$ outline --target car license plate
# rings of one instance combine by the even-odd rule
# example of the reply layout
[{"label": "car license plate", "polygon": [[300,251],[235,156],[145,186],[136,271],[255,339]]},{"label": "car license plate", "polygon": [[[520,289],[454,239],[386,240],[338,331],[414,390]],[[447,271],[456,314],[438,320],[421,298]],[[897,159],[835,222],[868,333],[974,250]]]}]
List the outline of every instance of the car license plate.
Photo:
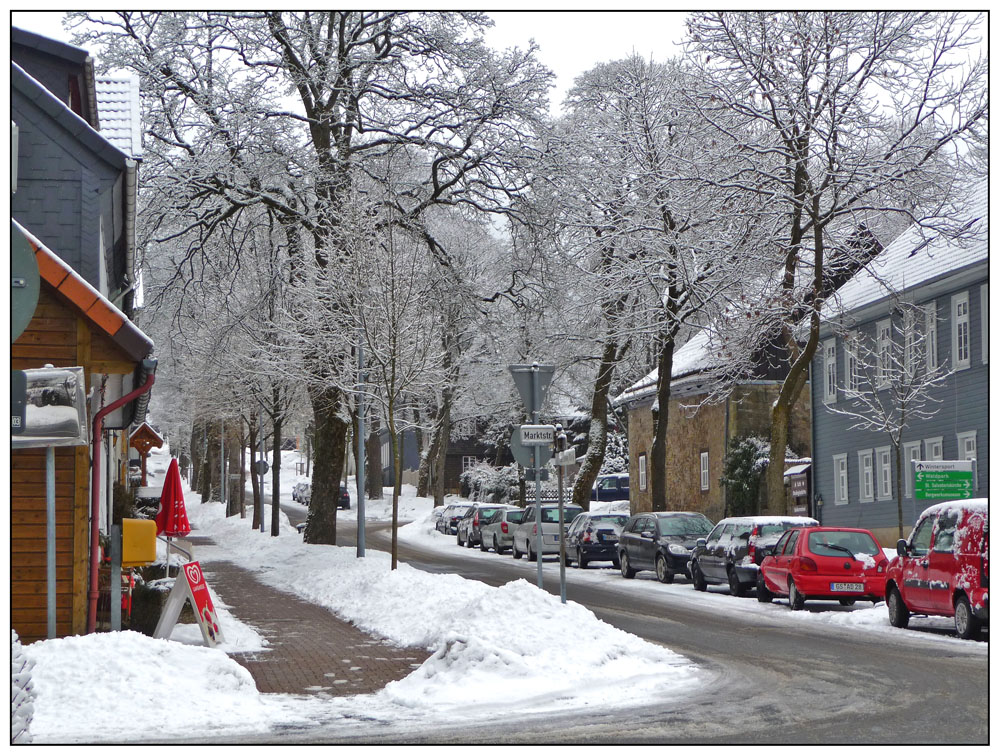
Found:
[{"label": "car license plate", "polygon": [[831,591],[838,592],[860,592],[864,591],[864,583],[839,583],[835,582],[831,584]]}]

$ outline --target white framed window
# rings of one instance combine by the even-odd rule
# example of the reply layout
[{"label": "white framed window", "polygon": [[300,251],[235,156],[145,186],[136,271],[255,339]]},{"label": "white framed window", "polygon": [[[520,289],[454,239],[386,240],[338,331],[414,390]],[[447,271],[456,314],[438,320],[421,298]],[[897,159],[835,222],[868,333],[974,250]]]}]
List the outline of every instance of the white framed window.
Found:
[{"label": "white framed window", "polygon": [[846,504],[848,501],[848,466],[846,454],[833,455],[834,485],[834,498],[835,504]]},{"label": "white framed window", "polygon": [[904,362],[904,370],[908,376],[912,374],[916,367],[916,352],[919,335],[914,311],[910,307],[903,310],[903,328],[904,350],[903,356]]},{"label": "white framed window", "polygon": [[969,460],[976,459],[976,440],[977,432],[975,431],[956,433],[958,444],[958,459],[963,460]]},{"label": "white framed window", "polygon": [[981,331],[982,345],[982,363],[988,364],[989,329],[988,326],[989,322],[988,311],[989,313],[988,298],[988,284],[984,284],[980,288]]},{"label": "white framed window", "polygon": [[478,460],[477,456],[462,456],[462,470],[463,472],[467,471],[471,469],[477,464]]},{"label": "white framed window", "polygon": [[639,487],[640,491],[645,491],[647,488],[647,457],[645,453],[641,453],[638,457]]},{"label": "white framed window", "polygon": [[701,490],[705,491],[709,490],[709,452],[702,452],[700,455],[700,472]]},{"label": "white framed window", "polygon": [[938,367],[937,342],[937,313],[936,302],[932,301],[924,306],[925,330],[926,335],[925,344],[925,350],[926,364],[928,371],[934,370]]},{"label": "white framed window", "polygon": [[930,461],[943,460],[943,450],[942,437],[935,438],[929,438],[924,440],[924,459]]},{"label": "white framed window", "polygon": [[904,496],[911,499],[913,495],[913,467],[912,462],[920,459],[921,441],[903,443],[903,456],[904,464],[903,475],[905,483],[904,488]]},{"label": "white framed window", "polygon": [[892,498],[892,476],[890,447],[881,447],[876,450],[878,493],[878,500],[888,500]]},{"label": "white framed window", "polygon": [[823,342],[824,364],[824,403],[832,403],[836,401],[837,383],[836,339],[830,339]]},{"label": "white framed window", "polygon": [[883,388],[889,384],[890,380],[892,338],[891,331],[891,320],[887,319],[878,322],[876,327],[877,355],[877,388]]},{"label": "white framed window", "polygon": [[858,451],[859,500],[866,503],[874,500],[873,454],[871,449]]},{"label": "white framed window", "polygon": [[957,370],[968,368],[971,364],[970,353],[970,324],[968,291],[952,296],[952,310],[951,314],[952,324],[952,367]]},{"label": "white framed window", "polygon": [[845,367],[845,385],[848,390],[854,392],[858,391],[859,382],[857,342],[858,335],[856,331],[848,332],[847,338],[844,341]]}]

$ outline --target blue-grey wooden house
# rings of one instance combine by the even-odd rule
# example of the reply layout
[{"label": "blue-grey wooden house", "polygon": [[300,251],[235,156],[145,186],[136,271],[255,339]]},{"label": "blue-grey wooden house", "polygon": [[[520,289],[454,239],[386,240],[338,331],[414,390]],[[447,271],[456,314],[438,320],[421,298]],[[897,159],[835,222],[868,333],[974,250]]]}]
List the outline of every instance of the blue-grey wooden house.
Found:
[{"label": "blue-grey wooden house", "polygon": [[[966,236],[961,242],[911,227],[840,289],[824,308],[820,345],[812,365],[813,490],[822,524],[872,529],[884,544],[895,543],[898,525],[896,490],[902,485],[904,535],[921,511],[935,501],[915,498],[910,460],[977,460],[976,496],[989,497],[988,245],[988,201],[986,180],[973,185],[957,216]],[[864,379],[856,340],[865,339],[875,353],[869,354],[876,391],[887,392],[887,387],[879,388],[881,355],[905,338],[906,333],[920,334],[920,360],[929,367],[940,366],[955,371],[930,390],[932,417],[910,419],[901,436],[902,474],[897,477],[893,447],[886,432],[853,428],[857,421],[832,411],[852,401],[846,393]],[[911,321],[902,328],[902,317]]]}]

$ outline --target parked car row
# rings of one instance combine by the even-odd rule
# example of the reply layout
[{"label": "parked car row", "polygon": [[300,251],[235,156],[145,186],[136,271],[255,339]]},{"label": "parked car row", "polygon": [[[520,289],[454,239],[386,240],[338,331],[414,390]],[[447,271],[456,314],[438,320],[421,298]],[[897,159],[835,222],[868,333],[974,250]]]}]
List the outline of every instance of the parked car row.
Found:
[{"label": "parked car row", "polygon": [[[293,486],[292,493],[292,500],[308,506],[311,499],[311,485],[307,483],[298,483]],[[342,483],[340,487],[338,505],[338,509],[350,509],[350,496],[346,485]]]},{"label": "parked car row", "polygon": [[564,505],[564,527],[560,533],[557,505],[540,505],[542,526],[539,535],[534,504],[522,509],[508,505],[467,504],[446,506],[438,513],[437,530],[456,535],[457,544],[502,554],[510,549],[515,559],[560,553],[560,540],[565,540],[565,563],[582,569],[592,562],[611,562],[627,580],[643,570],[654,571],[659,582],[672,583],[678,574],[688,578],[696,591],[706,591],[709,585],[726,585],[733,596],[745,596],[751,589],[762,604],[785,598],[791,610],[800,610],[808,600],[836,601],[848,607],[860,600],[878,602],[886,600],[891,625],[906,627],[912,614],[953,616],[959,637],[977,639],[988,622],[988,499],[974,499],[933,505],[920,516],[909,539],[897,542],[897,556],[890,561],[872,532],[861,528],[822,526],[813,518],[784,516],[727,517],[715,525],[700,512],[646,512],[630,516],[612,512],[584,512],[579,506]]}]

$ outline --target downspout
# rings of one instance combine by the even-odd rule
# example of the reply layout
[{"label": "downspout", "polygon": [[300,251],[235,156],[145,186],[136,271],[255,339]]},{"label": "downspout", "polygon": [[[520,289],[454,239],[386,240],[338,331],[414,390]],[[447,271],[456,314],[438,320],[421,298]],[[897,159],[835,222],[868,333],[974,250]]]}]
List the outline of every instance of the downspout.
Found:
[{"label": "downspout", "polygon": [[90,117],[85,119],[95,131],[99,131],[100,129],[96,91],[96,80],[94,66],[94,58],[89,55],[85,58],[83,65],[84,69],[84,82],[87,93]]},{"label": "downspout", "polygon": [[155,379],[156,359],[143,359],[143,367],[147,373],[146,381],[136,389],[97,412],[93,421],[93,433],[91,441],[93,450],[91,495],[90,579],[89,583],[88,604],[87,634],[95,632],[98,599],[99,537],[100,456],[104,417],[110,413],[151,390]]},{"label": "downspout", "polygon": [[125,219],[125,270],[133,289],[136,285],[136,276],[134,268],[135,250],[135,219],[137,199],[137,162],[129,157],[125,163]]}]

